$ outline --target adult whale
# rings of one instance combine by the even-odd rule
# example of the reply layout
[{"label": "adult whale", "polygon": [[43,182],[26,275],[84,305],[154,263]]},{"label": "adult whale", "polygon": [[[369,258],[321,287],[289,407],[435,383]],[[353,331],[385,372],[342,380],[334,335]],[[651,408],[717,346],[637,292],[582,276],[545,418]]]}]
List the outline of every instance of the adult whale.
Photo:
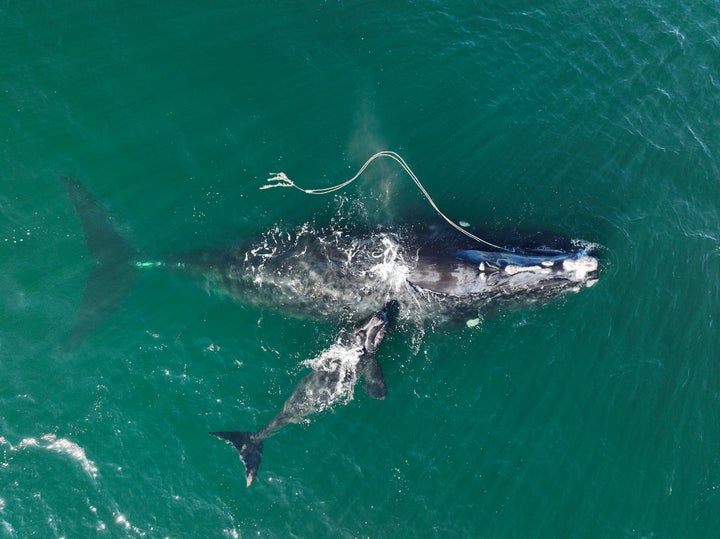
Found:
[{"label": "adult whale", "polygon": [[596,283],[600,266],[591,243],[544,233],[505,232],[492,237],[502,248],[482,251],[474,241],[452,230],[419,225],[355,230],[345,227],[311,227],[306,225],[292,230],[274,228],[256,237],[226,249],[203,250],[149,261],[140,258],[115,229],[105,212],[81,183],[64,177],[63,183],[80,218],[89,251],[96,263],[91,271],[70,342],[75,345],[86,336],[91,328],[108,317],[134,279],[139,268],[160,266],[194,275],[208,288],[221,292],[242,303],[280,310],[286,314],[346,321],[356,325],[392,298],[398,300],[403,307],[401,318],[420,323],[429,320],[436,325],[446,322],[468,322],[500,307],[517,308],[546,302]]},{"label": "adult whale", "polygon": [[315,360],[308,362],[312,367],[311,372],[302,378],[279,412],[258,432],[225,431],[209,433],[214,436],[231,442],[238,451],[246,470],[246,486],[250,486],[255,478],[260,464],[264,440],[268,438],[290,423],[301,423],[308,416],[329,408],[336,403],[350,398],[356,382],[361,375],[365,377],[364,390],[370,396],[377,399],[384,399],[387,393],[382,370],[376,358],[377,349],[385,334],[388,324],[393,322],[399,310],[398,301],[391,300],[365,323],[353,332],[348,342],[339,341],[319,355]]}]

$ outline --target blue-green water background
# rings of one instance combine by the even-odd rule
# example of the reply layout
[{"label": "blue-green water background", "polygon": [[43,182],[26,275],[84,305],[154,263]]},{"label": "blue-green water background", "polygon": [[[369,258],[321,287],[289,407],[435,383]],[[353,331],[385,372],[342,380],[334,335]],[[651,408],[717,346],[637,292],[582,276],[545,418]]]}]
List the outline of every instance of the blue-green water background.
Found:
[{"label": "blue-green water background", "polygon": [[[714,537],[720,527],[720,167],[720,8],[715,0],[617,2],[341,2],[122,2],[0,2],[0,537]],[[284,431],[266,443],[258,482],[246,490],[236,451],[206,434],[209,430],[257,427],[273,415],[303,372],[298,365],[333,341],[336,326],[252,309],[207,293],[186,278],[159,270],[144,273],[113,317],[76,350],[63,352],[91,265],[77,218],[57,178],[63,174],[81,180],[112,212],[123,233],[147,256],[228,244],[281,223],[296,226],[360,206],[370,222],[438,220],[397,166],[382,162],[340,199],[310,197],[288,190],[258,191],[268,172],[283,170],[306,187],[328,186],[350,176],[369,154],[391,148],[403,155],[447,214],[480,226],[550,230],[603,244],[603,271],[598,286],[544,307],[486,320],[478,328],[390,334],[381,351],[390,396],[379,403],[358,392],[351,404]]]}]

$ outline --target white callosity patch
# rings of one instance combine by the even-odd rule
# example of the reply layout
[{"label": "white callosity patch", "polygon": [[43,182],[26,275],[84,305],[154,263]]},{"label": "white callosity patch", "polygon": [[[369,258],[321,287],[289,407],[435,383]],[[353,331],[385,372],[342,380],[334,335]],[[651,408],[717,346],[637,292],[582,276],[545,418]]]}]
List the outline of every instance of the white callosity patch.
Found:
[{"label": "white callosity patch", "polygon": [[504,270],[508,275],[513,275],[524,272],[529,272],[539,274],[547,274],[552,273],[550,269],[546,267],[536,266],[521,266],[509,265],[504,268]]},{"label": "white callosity patch", "polygon": [[[598,260],[594,257],[585,255],[574,259],[568,259],[563,262],[563,270],[571,275],[572,279],[578,282],[588,280],[592,274],[598,271]],[[592,284],[594,284],[594,280],[592,280]]]}]

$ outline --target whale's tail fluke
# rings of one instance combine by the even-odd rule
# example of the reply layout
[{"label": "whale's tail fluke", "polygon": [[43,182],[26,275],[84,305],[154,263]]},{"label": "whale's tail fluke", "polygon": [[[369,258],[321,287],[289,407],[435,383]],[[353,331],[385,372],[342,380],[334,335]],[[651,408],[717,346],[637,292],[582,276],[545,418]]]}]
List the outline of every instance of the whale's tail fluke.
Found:
[{"label": "whale's tail fluke", "polygon": [[210,434],[224,440],[231,442],[238,451],[246,471],[246,485],[248,488],[256,477],[261,460],[262,454],[263,440],[256,435],[258,433],[233,431],[231,432],[211,432]]},{"label": "whale's tail fluke", "polygon": [[372,398],[379,400],[384,400],[387,395],[387,389],[383,372],[381,367],[374,354],[367,359],[367,365],[363,368],[364,382],[364,386],[363,388],[366,394]]},{"label": "whale's tail fluke", "polygon": [[94,327],[109,317],[135,279],[135,272],[130,263],[136,254],[134,250],[117,231],[107,215],[81,183],[66,177],[60,178],[80,219],[89,252],[96,264],[89,276],[79,312],[73,329],[66,346],[72,347],[80,343]]}]

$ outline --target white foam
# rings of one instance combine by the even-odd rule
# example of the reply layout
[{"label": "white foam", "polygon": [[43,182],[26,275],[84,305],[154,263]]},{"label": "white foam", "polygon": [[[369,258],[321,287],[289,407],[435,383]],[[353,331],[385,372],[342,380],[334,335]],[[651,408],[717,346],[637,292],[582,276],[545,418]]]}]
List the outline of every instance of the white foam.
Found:
[{"label": "white foam", "polygon": [[388,236],[383,236],[382,241],[385,250],[376,258],[382,258],[382,262],[376,264],[369,268],[369,272],[383,282],[387,283],[393,290],[397,290],[404,286],[409,273],[409,269],[400,252],[400,245]]},{"label": "white foam", "polygon": [[15,448],[11,446],[12,451],[13,450],[21,450],[26,448],[27,447],[37,447],[40,445],[37,439],[33,438],[25,438],[18,444],[19,445]]},{"label": "white foam", "polygon": [[[139,528],[135,526],[130,523],[126,516],[119,512],[113,512],[113,516],[115,517],[115,524],[122,527],[126,530],[131,531],[137,536],[141,537],[145,537],[147,534]],[[101,523],[104,530],[105,528],[104,523]]]},{"label": "white foam", "polygon": [[69,440],[63,438],[57,439],[54,434],[46,434],[41,439],[50,443],[46,448],[68,456],[81,464],[82,467],[94,480],[97,476],[98,470],[94,462],[88,459],[83,448],[77,444]]},{"label": "white foam", "polygon": [[92,460],[88,459],[83,448],[77,444],[67,439],[63,438],[58,439],[55,434],[50,433],[42,436],[38,439],[33,437],[23,438],[16,447],[11,444],[4,438],[0,437],[0,444],[9,446],[11,451],[19,451],[30,447],[44,449],[68,456],[80,464],[84,471],[90,475],[94,480],[97,476],[98,470],[95,464]]},{"label": "white foam", "polygon": [[338,380],[334,387],[329,389],[319,400],[323,400],[321,409],[325,409],[340,401],[348,402],[353,399],[355,385],[358,379],[358,365],[363,353],[363,348],[346,346],[337,343],[332,345],[315,358],[303,361],[302,365],[309,367],[316,371],[338,372]]},{"label": "white foam", "polygon": [[15,533],[13,526],[9,523],[3,520],[0,523],[7,536],[13,536]]},{"label": "white foam", "polygon": [[125,527],[125,529],[130,529],[131,525],[123,514],[118,514],[115,520],[116,525],[117,524]]}]

